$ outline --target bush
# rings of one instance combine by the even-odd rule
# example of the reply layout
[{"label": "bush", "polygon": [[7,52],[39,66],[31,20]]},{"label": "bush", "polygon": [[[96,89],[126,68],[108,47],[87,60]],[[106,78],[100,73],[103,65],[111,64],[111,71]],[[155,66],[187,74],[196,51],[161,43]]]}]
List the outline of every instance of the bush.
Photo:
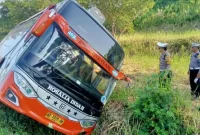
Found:
[{"label": "bush", "polygon": [[[167,135],[172,134],[177,135],[190,134],[194,134],[194,133],[196,129],[195,128],[190,126],[186,122],[190,123],[187,120],[183,121],[185,118],[185,108],[189,107],[187,102],[183,102],[183,97],[180,98],[178,91],[174,90],[172,90],[170,85],[167,85],[166,88],[159,88],[158,77],[159,76],[154,76],[150,78],[149,78],[145,87],[144,90],[138,90],[138,96],[135,102],[133,103],[132,104],[130,108],[132,112],[129,122],[133,127],[135,122],[136,121],[140,121],[141,125],[141,126],[138,132],[139,135],[145,135],[149,134],[158,135]],[[189,97],[187,101],[190,101]]]}]

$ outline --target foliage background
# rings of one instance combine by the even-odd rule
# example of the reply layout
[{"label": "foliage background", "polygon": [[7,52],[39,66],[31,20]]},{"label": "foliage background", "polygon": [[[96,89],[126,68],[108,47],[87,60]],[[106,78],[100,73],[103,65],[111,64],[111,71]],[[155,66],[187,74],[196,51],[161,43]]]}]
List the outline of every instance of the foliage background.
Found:
[{"label": "foliage background", "polygon": [[[107,19],[105,26],[114,34],[120,34],[131,33],[134,31],[166,31],[197,30],[200,28],[200,24],[198,23],[200,19],[200,0],[139,0],[78,0],[84,7],[88,8],[91,6],[96,6],[103,12]],[[1,39],[8,33],[10,29],[14,27],[15,25],[31,16],[40,11],[50,4],[55,3],[62,1],[62,0],[6,0],[0,4],[0,39]]]}]

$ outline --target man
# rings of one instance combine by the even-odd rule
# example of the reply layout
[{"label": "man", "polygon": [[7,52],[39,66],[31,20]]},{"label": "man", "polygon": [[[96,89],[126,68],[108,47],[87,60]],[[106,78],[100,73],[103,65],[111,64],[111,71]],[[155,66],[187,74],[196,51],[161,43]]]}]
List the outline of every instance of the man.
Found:
[{"label": "man", "polygon": [[199,72],[200,66],[200,57],[199,48],[200,44],[194,43],[192,43],[192,53],[193,51],[190,61],[189,70],[188,72],[190,80],[190,83],[192,95],[195,95],[193,96],[198,97],[200,93],[200,86],[199,88],[200,80],[200,70]]},{"label": "man", "polygon": [[171,80],[172,75],[171,68],[171,56],[169,52],[167,50],[168,43],[164,43],[158,42],[157,44],[159,48],[160,54],[161,52],[160,59],[160,65],[159,63],[160,71],[160,86],[162,87],[166,87],[167,83],[168,85]]}]

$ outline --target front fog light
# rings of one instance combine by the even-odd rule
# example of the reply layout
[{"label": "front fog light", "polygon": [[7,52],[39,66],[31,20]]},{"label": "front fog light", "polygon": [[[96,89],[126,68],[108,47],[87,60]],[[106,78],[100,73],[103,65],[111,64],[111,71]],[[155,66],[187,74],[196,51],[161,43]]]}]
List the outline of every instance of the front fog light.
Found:
[{"label": "front fog light", "polygon": [[20,90],[25,96],[30,97],[37,97],[36,93],[34,91],[25,79],[19,74],[15,72],[14,73],[14,81],[19,88]]},{"label": "front fog light", "polygon": [[92,127],[97,123],[94,121],[81,121],[80,123],[83,128],[88,128]]},{"label": "front fog light", "polygon": [[9,99],[9,101],[17,106],[19,106],[19,102],[18,97],[12,92],[13,91],[9,89],[9,91],[8,89],[5,96],[8,101]]}]

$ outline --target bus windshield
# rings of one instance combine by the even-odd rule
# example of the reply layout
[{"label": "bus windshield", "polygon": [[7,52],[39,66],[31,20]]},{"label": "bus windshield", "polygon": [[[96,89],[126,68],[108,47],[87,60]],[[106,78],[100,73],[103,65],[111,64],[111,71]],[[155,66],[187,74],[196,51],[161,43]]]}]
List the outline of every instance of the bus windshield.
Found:
[{"label": "bus windshield", "polygon": [[[46,31],[32,46],[25,54],[24,59],[28,65],[29,65],[35,69],[42,74],[49,77],[56,77],[67,78],[71,80],[76,84],[85,88],[85,90],[90,92],[94,94],[100,98],[106,89],[109,82],[111,78],[111,76],[109,75],[103,70],[98,66],[88,57],[80,50],[68,39],[64,36],[62,32],[60,32],[58,28],[53,25],[51,25]],[[64,86],[63,82],[62,80],[62,84],[58,85]],[[57,83],[61,83],[61,80],[60,82],[58,81]]]}]

